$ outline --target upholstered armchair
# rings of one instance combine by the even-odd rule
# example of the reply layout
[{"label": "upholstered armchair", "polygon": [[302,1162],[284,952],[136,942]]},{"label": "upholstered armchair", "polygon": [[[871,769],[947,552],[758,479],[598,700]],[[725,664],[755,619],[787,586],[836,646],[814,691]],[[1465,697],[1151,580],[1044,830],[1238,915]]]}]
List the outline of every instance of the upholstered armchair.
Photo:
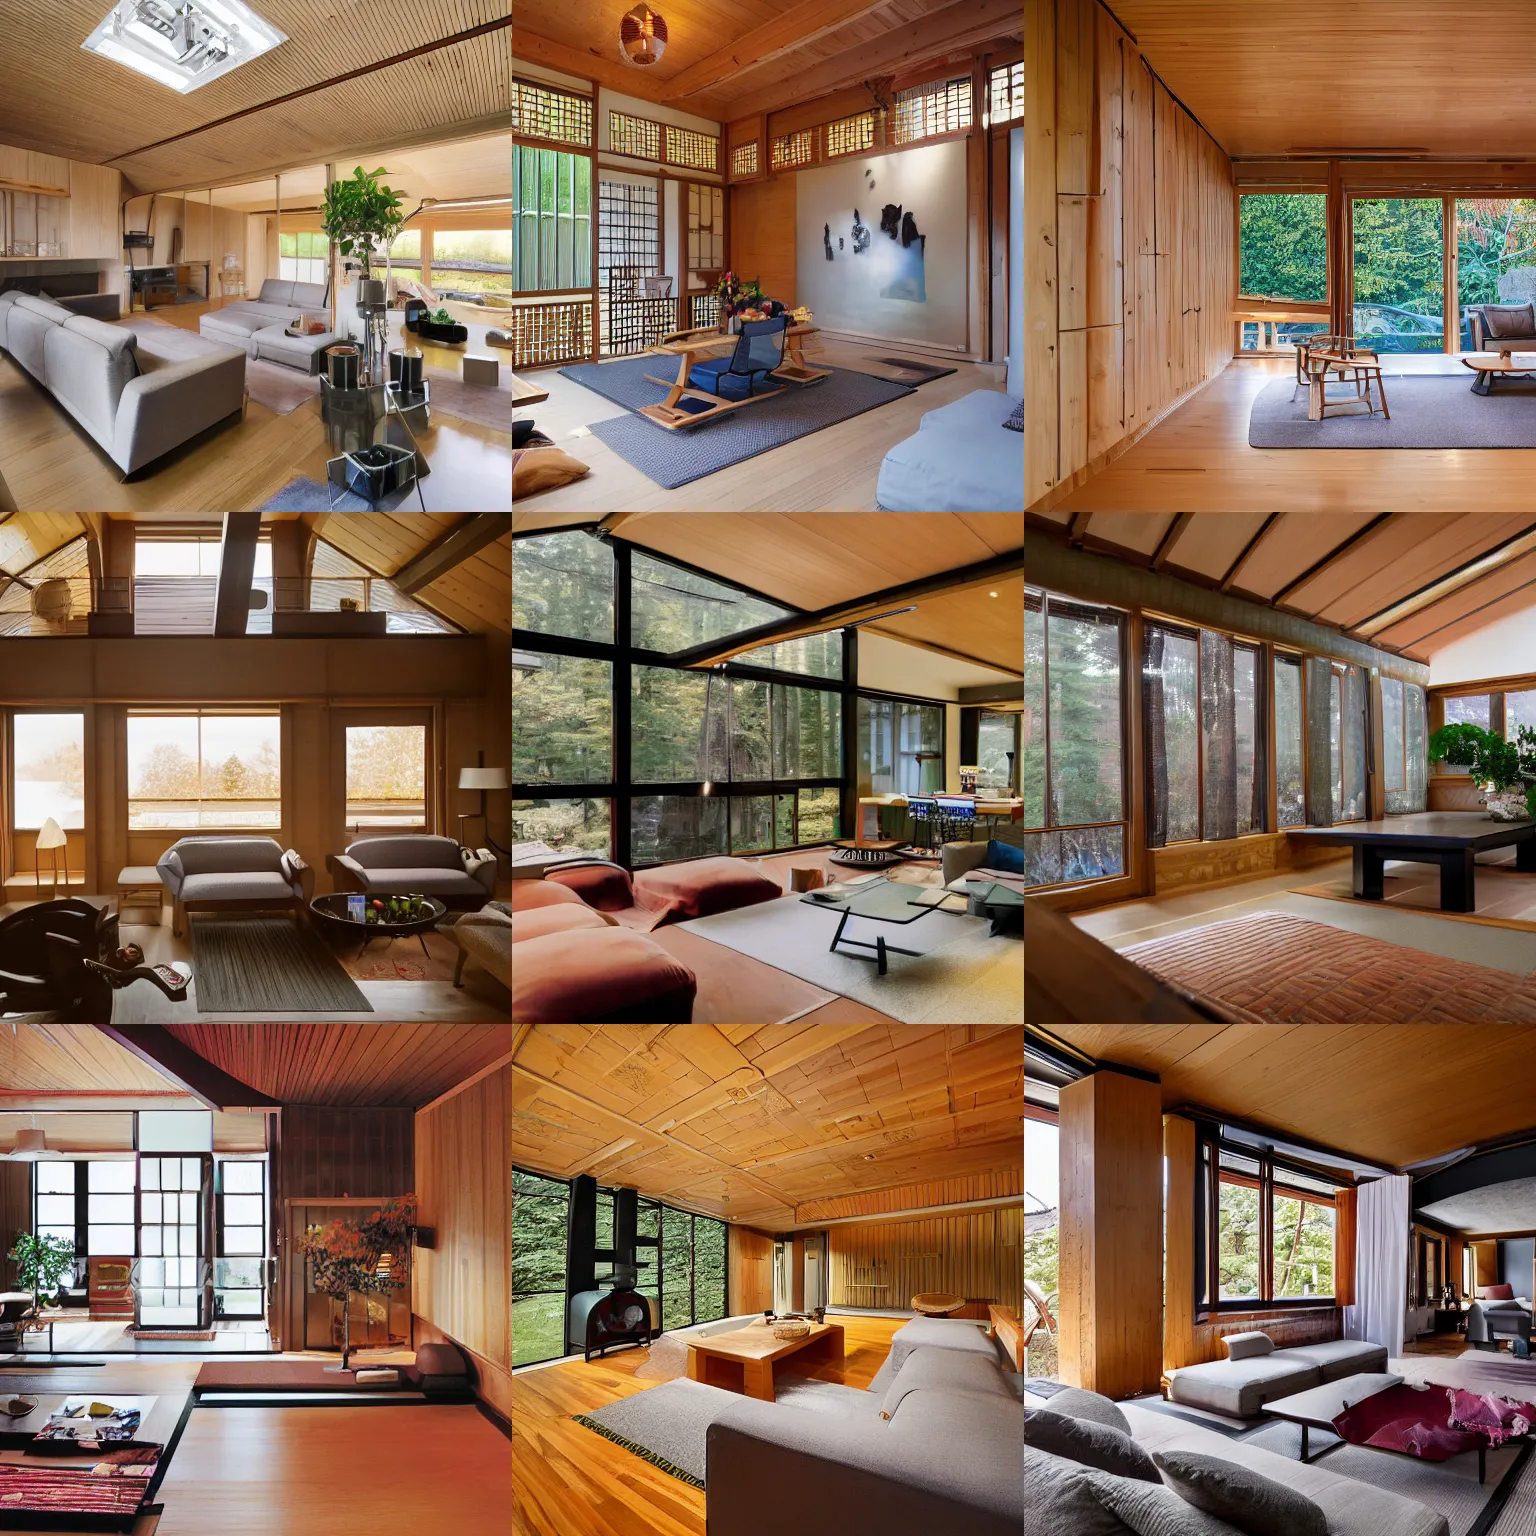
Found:
[{"label": "upholstered armchair", "polygon": [[451,910],[477,911],[495,894],[496,858],[488,849],[464,849],[451,837],[422,834],[407,834],[364,838],[353,842],[342,855],[327,855],[327,865],[338,890],[378,894],[419,894],[435,897]]},{"label": "upholstered armchair", "polygon": [[163,884],[173,897],[173,934],[182,935],[185,913],[195,911],[233,912],[238,911],[291,910],[301,920],[313,891],[314,875],[308,863],[294,850],[283,850],[275,839],[264,837],[189,837],[178,840],[161,857],[156,866]]}]

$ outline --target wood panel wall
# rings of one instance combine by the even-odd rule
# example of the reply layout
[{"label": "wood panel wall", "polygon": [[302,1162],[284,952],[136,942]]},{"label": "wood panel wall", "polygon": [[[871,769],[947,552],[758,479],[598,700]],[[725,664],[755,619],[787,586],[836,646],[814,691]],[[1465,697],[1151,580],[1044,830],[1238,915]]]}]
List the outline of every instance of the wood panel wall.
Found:
[{"label": "wood panel wall", "polygon": [[1154,75],[1136,47],[1098,0],[1026,0],[1025,225],[1026,506],[1079,482],[1230,360],[1234,346],[1230,314],[1235,295],[1233,172],[1228,157]]},{"label": "wood panel wall", "polygon": [[1474,1284],[1478,1287],[1499,1284],[1499,1263],[1498,1244],[1496,1240],[1472,1242],[1474,1258]]},{"label": "wood panel wall", "polygon": [[[943,1291],[964,1297],[970,1305],[959,1315],[985,1317],[988,1301],[1022,1308],[1022,1205],[988,1211],[947,1215],[900,1223],[874,1223],[828,1228],[829,1302],[835,1306],[907,1309],[912,1296],[922,1291]],[[858,1283],[873,1279],[880,1288]]]},{"label": "wood panel wall", "polygon": [[774,1238],[754,1229],[733,1224],[728,1227],[728,1310],[732,1316],[768,1310],[773,1306],[773,1272]]},{"label": "wood panel wall", "polygon": [[1194,1123],[1181,1116],[1163,1116],[1162,1149],[1166,1165],[1167,1206],[1165,1216],[1162,1372],[1225,1358],[1223,1336],[1260,1328],[1281,1348],[1342,1338],[1342,1313],[1339,1307],[1291,1312],[1274,1306],[1252,1312],[1223,1314],[1217,1322],[1196,1322],[1194,1260],[1194,1191],[1196,1144]]},{"label": "wood panel wall", "polygon": [[[765,293],[794,308],[797,304],[796,209],[795,175],[788,174],[731,186],[729,192],[730,261],[738,274],[759,279]],[[760,153],[766,153],[766,141]]]},{"label": "wood panel wall", "polygon": [[480,1394],[510,1417],[511,1361],[511,1154],[510,1149],[511,1063],[415,1116],[415,1183],[421,1224],[434,1229],[434,1247],[415,1251],[412,1275],[412,1310],[420,1319],[474,1357]]},{"label": "wood panel wall", "polygon": [[0,1160],[0,1291],[18,1289],[17,1268],[9,1255],[18,1235],[32,1232],[31,1185],[32,1163]]},{"label": "wood panel wall", "polygon": [[848,1195],[819,1198],[797,1205],[795,1215],[796,1223],[802,1223],[907,1210],[986,1199],[1023,1196],[1023,1174],[1021,1166],[1003,1168],[966,1177],[931,1181]]},{"label": "wood panel wall", "polygon": [[1158,1084],[1111,1071],[1100,1071],[1067,1086],[1060,1094],[1059,1142],[1060,1178],[1059,1349],[1062,1381],[1118,1398],[1156,1389],[1161,1371],[1163,1211],[1162,1116]]}]

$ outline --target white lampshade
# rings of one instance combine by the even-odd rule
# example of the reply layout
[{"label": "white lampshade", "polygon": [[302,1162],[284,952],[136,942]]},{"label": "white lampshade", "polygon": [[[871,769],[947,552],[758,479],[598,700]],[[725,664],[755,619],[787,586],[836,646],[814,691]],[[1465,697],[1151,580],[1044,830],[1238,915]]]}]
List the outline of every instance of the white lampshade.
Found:
[{"label": "white lampshade", "polygon": [[458,783],[459,789],[482,790],[495,790],[509,788],[509,781],[506,767],[461,767]]},{"label": "white lampshade", "polygon": [[44,822],[37,836],[35,846],[39,849],[57,849],[67,846],[67,836],[54,818],[48,817]]}]

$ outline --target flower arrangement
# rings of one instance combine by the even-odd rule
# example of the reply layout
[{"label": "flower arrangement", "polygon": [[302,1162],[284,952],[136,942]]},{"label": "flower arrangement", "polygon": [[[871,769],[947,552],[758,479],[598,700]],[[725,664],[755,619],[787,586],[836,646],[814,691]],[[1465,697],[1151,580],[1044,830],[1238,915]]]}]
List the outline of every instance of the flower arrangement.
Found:
[{"label": "flower arrangement", "polygon": [[407,1269],[403,1261],[415,1232],[417,1200],[413,1192],[389,1199],[362,1222],[338,1221],[309,1227],[298,1241],[299,1251],[309,1260],[311,1283],[316,1291],[341,1303],[343,1324],[341,1371],[349,1370],[350,1348],[350,1295],[386,1295],[406,1285]]},{"label": "flower arrangement", "polygon": [[413,921],[425,916],[428,910],[425,897],[418,895],[400,897],[391,896],[371,899],[366,909],[366,924],[389,924]]},{"label": "flower arrangement", "polygon": [[714,294],[719,304],[722,321],[734,317],[745,320],[757,320],[774,317],[785,312],[784,303],[765,296],[759,279],[743,279],[730,270],[722,274],[715,287]]}]

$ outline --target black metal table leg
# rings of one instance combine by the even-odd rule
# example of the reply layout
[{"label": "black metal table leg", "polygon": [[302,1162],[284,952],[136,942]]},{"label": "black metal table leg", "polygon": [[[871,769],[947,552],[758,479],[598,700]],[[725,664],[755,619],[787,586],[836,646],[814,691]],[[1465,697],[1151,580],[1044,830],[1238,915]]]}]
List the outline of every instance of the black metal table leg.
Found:
[{"label": "black metal table leg", "polygon": [[882,976],[887,974],[888,965],[885,938],[877,935],[876,945],[877,949],[877,974]]},{"label": "black metal table leg", "polygon": [[1536,873],[1536,838],[1525,838],[1516,843],[1516,853],[1515,866],[1517,871]]},{"label": "black metal table leg", "polygon": [[850,909],[844,908],[837,928],[829,948],[829,952],[836,952],[850,913]]},{"label": "black metal table leg", "polygon": [[1353,894],[1357,899],[1382,900],[1384,896],[1384,857],[1378,849],[1362,844],[1355,844],[1353,850]]},{"label": "black metal table leg", "polygon": [[1309,1427],[1304,1422],[1301,1426],[1301,1439],[1300,1458],[1302,1462],[1308,1461],[1309,1436]]},{"label": "black metal table leg", "polygon": [[1475,854],[1472,849],[1445,852],[1440,856],[1441,874],[1441,911],[1468,913],[1475,911]]}]

